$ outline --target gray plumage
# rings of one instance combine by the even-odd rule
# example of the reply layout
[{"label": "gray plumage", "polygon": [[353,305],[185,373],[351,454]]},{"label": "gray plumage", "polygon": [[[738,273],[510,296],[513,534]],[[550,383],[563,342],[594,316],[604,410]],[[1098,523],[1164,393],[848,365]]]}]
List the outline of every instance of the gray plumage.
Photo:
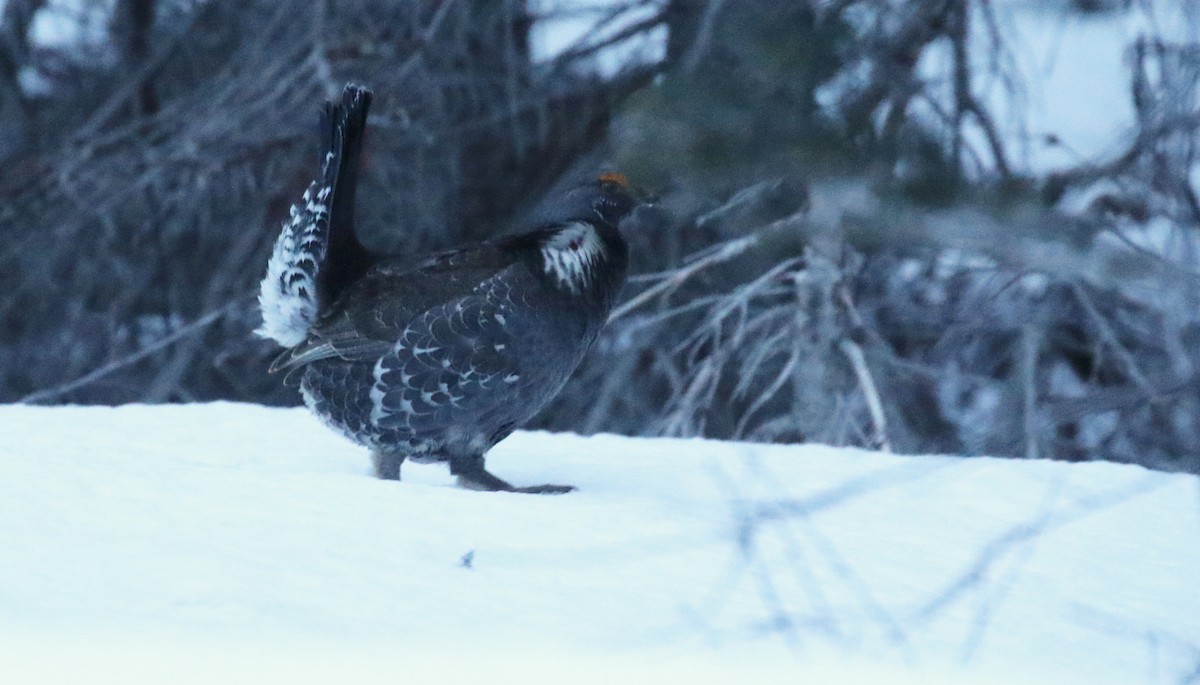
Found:
[{"label": "gray plumage", "polygon": [[[403,460],[447,461],[463,487],[530,492],[565,492],[570,487],[550,485],[516,488],[485,471],[485,452],[535,415],[559,391],[598,334],[625,279],[628,251],[617,225],[636,204],[623,177],[611,173],[570,190],[550,206],[545,220],[531,231],[416,260],[370,256],[354,238],[351,218],[338,216],[339,198],[353,198],[353,173],[343,168],[332,183],[326,256],[302,239],[285,239],[295,226],[286,225],[271,262],[313,264],[315,277],[305,290],[318,309],[311,323],[297,318],[272,325],[273,312],[305,311],[306,302],[289,301],[286,270],[271,266],[263,283],[264,331],[286,330],[288,336],[274,336],[289,348],[271,368],[299,372],[301,391],[308,406],[331,427],[372,450],[379,476],[397,479]],[[334,127],[325,159],[357,161],[363,127],[345,126],[347,119],[364,121],[370,94],[349,86],[341,107],[333,107],[322,125]]]}]

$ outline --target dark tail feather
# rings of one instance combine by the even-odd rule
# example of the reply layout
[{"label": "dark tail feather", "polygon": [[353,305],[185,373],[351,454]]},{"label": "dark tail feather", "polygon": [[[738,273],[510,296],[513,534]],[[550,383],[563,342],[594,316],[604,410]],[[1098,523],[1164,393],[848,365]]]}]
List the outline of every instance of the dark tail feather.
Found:
[{"label": "dark tail feather", "polygon": [[324,167],[323,171],[327,184],[333,187],[330,215],[330,234],[325,264],[318,275],[318,290],[321,302],[326,305],[336,299],[344,288],[366,272],[372,261],[371,255],[358,240],[354,226],[354,208],[359,166],[368,112],[372,99],[372,91],[349,83],[344,89],[340,104],[328,103],[323,112],[320,125],[323,143]]},{"label": "dark tail feather", "polygon": [[310,184],[300,203],[292,206],[289,219],[284,222],[267,265],[267,272],[261,283],[259,301],[264,323],[256,332],[263,337],[274,339],[285,347],[295,347],[306,339],[312,326],[345,286],[352,282],[370,266],[371,256],[358,241],[354,231],[353,209],[358,167],[371,95],[367,89],[347,85],[340,104],[327,104],[321,118],[322,155],[319,177]]}]

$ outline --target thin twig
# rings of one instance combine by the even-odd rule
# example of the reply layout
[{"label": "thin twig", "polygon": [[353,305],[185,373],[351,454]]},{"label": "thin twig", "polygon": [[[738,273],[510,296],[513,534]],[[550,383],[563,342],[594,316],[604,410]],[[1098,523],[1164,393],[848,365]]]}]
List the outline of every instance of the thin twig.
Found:
[{"label": "thin twig", "polygon": [[17,403],[32,404],[52,400],[91,383],[154,354],[177,342],[201,331],[251,300],[251,296],[244,296],[202,316],[150,345],[134,353],[113,361],[74,380],[54,387],[33,392],[19,399]]},{"label": "thin twig", "polygon": [[708,50],[714,30],[716,18],[725,4],[725,0],[708,0],[707,4],[700,21],[700,26],[684,60],[683,73],[689,75],[693,73]]},{"label": "thin twig", "polygon": [[1037,395],[1036,374],[1040,343],[1040,331],[1031,325],[1024,327],[1021,338],[1021,372],[1023,396],[1023,419],[1026,447],[1025,456],[1029,459],[1036,459],[1040,456],[1037,414]]},{"label": "thin twig", "polygon": [[850,362],[854,370],[868,407],[874,431],[872,438],[875,447],[884,452],[893,452],[892,447],[888,434],[886,418],[881,400],[869,368],[866,363],[862,348],[855,342],[847,338],[842,338],[838,344],[840,349]]},{"label": "thin twig", "polygon": [[798,215],[792,215],[766,225],[749,235],[722,243],[699,252],[688,259],[685,265],[673,271],[666,272],[662,281],[640,293],[613,310],[608,319],[608,324],[621,318],[659,295],[669,294],[698,273],[713,266],[729,261],[741,255],[760,243],[765,235],[776,230],[794,226]]},{"label": "thin twig", "polygon": [[1070,287],[1077,300],[1087,313],[1102,338],[1109,346],[1122,363],[1130,377],[1148,397],[1153,397],[1155,393],[1153,386],[1141,371],[1136,361],[1119,339],[1106,320],[1097,309],[1085,289],[1077,282],[1072,282]]}]

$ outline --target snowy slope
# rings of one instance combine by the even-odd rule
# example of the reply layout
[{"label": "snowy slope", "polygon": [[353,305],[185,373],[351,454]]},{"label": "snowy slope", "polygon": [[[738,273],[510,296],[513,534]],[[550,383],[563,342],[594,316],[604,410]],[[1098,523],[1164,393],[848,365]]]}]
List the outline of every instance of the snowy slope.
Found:
[{"label": "snowy slope", "polygon": [[560,497],[470,492],[456,489],[442,466],[406,465],[402,484],[371,479],[365,453],[328,432],[305,412],[234,404],[209,405],[102,408],[0,408],[0,682],[161,681],[253,680],[264,674],[319,682],[353,673],[355,679],[598,682],[636,674],[635,681],[748,682],[911,682],[1178,683],[1200,669],[1200,484],[1195,476],[1154,473],[1132,466],[892,456],[847,449],[518,433],[495,450],[488,465],[516,483],[569,482],[581,490]]}]

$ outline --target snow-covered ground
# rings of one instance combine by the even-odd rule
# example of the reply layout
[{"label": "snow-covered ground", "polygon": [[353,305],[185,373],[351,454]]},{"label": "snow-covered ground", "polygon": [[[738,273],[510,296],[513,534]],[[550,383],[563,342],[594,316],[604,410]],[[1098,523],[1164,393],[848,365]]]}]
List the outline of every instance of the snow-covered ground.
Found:
[{"label": "snow-covered ground", "polygon": [[1195,476],[1161,474],[1133,466],[896,456],[818,446],[773,446],[700,441],[518,433],[495,449],[488,465],[516,483],[569,482],[581,489],[560,497],[457,490],[443,467],[406,465],[402,484],[372,479],[364,452],[327,431],[305,412],[236,404],[187,405],[0,409],[0,682],[398,681],[577,682],[803,682],[1178,683],[1200,675],[1200,484]]}]

